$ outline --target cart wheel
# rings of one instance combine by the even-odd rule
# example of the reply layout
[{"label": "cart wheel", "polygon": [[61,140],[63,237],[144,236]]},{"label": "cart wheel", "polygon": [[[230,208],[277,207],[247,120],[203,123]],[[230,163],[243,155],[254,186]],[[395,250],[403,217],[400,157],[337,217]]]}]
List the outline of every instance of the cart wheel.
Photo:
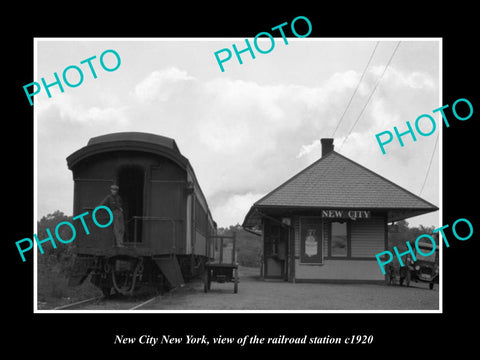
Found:
[{"label": "cart wheel", "polygon": [[207,293],[209,289],[209,271],[207,270],[204,271],[204,277],[203,275],[204,281],[204,292]]},{"label": "cart wheel", "polygon": [[434,286],[433,282],[429,283],[429,289],[432,290]]},{"label": "cart wheel", "polygon": [[107,298],[109,298],[111,293],[111,287],[109,286],[103,286],[101,289],[104,297]]},{"label": "cart wheel", "polygon": [[234,293],[238,293],[238,271],[237,267],[234,271],[234,278],[235,276],[234,283]]}]

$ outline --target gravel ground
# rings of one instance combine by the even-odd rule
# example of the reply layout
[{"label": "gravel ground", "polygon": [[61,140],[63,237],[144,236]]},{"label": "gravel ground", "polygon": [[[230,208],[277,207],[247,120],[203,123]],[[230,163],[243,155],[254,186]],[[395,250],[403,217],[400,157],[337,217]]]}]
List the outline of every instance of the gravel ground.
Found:
[{"label": "gravel ground", "polygon": [[[264,281],[259,279],[259,269],[239,267],[240,279],[237,295],[233,293],[233,283],[220,284],[212,281],[211,290],[205,294],[202,280],[196,280],[162,295],[138,309],[143,311],[154,310],[302,310],[384,310],[439,310],[439,294],[438,283],[431,291],[426,283],[413,283],[411,287],[368,284],[348,284],[294,283],[279,281]],[[99,311],[112,310],[125,311],[152,298],[152,294],[146,293],[138,293],[132,297],[114,296],[107,300],[102,300],[80,307],[84,311],[95,310]]]},{"label": "gravel ground", "polygon": [[146,305],[142,310],[439,310],[439,292],[437,283],[433,290],[429,290],[427,283],[413,283],[411,287],[367,284],[330,284],[296,283],[265,281],[259,280],[258,269],[240,268],[240,280],[238,294],[233,294],[233,283],[218,284],[212,282],[212,289],[207,293],[203,293],[203,282],[199,281],[191,282],[171,293],[166,294],[153,302]]}]

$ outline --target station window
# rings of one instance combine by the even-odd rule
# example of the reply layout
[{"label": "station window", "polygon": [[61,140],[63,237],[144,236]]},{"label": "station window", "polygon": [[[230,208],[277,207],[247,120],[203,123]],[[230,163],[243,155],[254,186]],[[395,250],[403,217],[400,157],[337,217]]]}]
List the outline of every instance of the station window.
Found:
[{"label": "station window", "polygon": [[331,237],[330,248],[332,257],[347,257],[349,252],[348,250],[347,231],[347,222],[343,221],[344,222],[336,221],[331,221]]}]

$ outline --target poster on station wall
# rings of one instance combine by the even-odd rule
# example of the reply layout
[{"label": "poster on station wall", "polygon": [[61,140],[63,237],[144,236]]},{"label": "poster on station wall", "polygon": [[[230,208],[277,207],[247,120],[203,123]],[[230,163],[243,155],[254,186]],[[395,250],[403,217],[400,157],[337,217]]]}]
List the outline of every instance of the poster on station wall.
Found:
[{"label": "poster on station wall", "polygon": [[300,220],[300,257],[301,263],[319,264],[323,263],[322,221],[321,217],[301,217]]}]

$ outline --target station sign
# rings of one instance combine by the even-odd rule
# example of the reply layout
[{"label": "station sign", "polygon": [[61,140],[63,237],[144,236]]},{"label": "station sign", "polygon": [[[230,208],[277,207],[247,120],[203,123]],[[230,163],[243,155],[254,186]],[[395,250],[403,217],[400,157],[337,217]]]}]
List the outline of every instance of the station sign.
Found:
[{"label": "station sign", "polygon": [[370,219],[371,217],[371,211],[359,210],[322,210],[322,218],[326,218],[347,219],[355,220],[358,219]]}]

